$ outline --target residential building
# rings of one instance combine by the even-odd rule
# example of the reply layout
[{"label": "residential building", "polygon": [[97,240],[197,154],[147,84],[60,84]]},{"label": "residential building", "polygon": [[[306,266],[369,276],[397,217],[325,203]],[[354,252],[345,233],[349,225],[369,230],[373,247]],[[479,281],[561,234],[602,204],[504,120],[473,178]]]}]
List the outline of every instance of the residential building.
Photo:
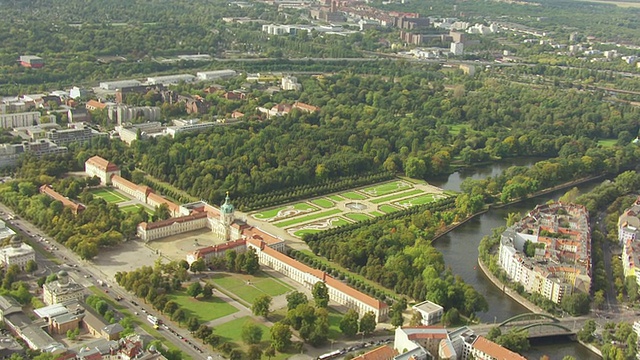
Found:
[{"label": "residential building", "polygon": [[356,310],[361,316],[370,311],[374,314],[377,322],[384,320],[388,315],[388,308],[387,304],[357,290],[332,277],[323,271],[312,268],[293,259],[284,254],[273,249],[267,246],[265,242],[257,239],[247,239],[247,246],[255,250],[258,256],[260,264],[267,266],[283,274],[304,286],[308,289],[312,289],[316,282],[323,281],[327,286],[330,300],[334,301],[348,308]]},{"label": "residential building", "polygon": [[443,307],[435,303],[429,301],[425,301],[412,306],[412,309],[420,313],[422,317],[421,323],[426,326],[435,324],[440,322],[443,315]]},{"label": "residential building", "polygon": [[451,43],[450,52],[455,56],[459,56],[464,54],[464,44],[460,42],[453,42]]},{"label": "residential building", "polygon": [[621,243],[623,247],[621,256],[623,267],[625,277],[631,276],[635,277],[637,283],[640,285],[640,243],[638,234],[640,233],[640,197],[638,197],[632,206],[625,210],[620,216],[618,220],[618,239]]},{"label": "residential building", "polygon": [[117,165],[106,160],[98,156],[94,156],[85,161],[85,171],[89,177],[96,176],[101,179],[101,185],[111,185],[111,177],[114,175],[120,175],[120,170]]},{"label": "residential building", "polygon": [[31,68],[40,68],[44,67],[44,61],[41,57],[29,55],[24,55],[20,56],[20,62],[21,66]]},{"label": "residential building", "polygon": [[135,107],[124,105],[116,105],[108,108],[108,116],[110,120],[115,122],[120,125],[136,120],[138,121],[143,120],[147,122],[155,122],[161,119],[162,115],[160,107],[154,106],[143,106]]},{"label": "residential building", "polygon": [[41,115],[40,112],[34,112],[11,113],[7,114],[0,114],[0,127],[4,129],[11,129],[19,127],[26,127],[35,125],[40,123],[40,119]]},{"label": "residential building", "polygon": [[358,356],[354,357],[353,360],[393,360],[398,353],[390,346],[384,345]]},{"label": "residential building", "polygon": [[38,157],[49,155],[53,155],[65,153],[67,152],[67,148],[63,146],[59,146],[45,139],[41,139],[31,142],[24,142],[20,144],[0,144],[0,168],[5,167],[15,166],[22,155],[28,153]]},{"label": "residential building", "polygon": [[84,97],[88,95],[89,93],[86,89],[75,86],[69,91],[69,97],[72,99],[76,99]]},{"label": "residential building", "polygon": [[107,108],[108,104],[98,101],[92,99],[87,102],[85,106],[87,110],[92,111],[99,110],[103,110]]},{"label": "residential building", "polygon": [[78,213],[82,212],[86,207],[82,204],[74,202],[76,201],[71,200],[55,191],[50,185],[44,184],[39,189],[40,193],[45,194],[55,200],[59,201],[66,207],[70,208],[73,213],[77,215]]},{"label": "residential building", "polygon": [[292,76],[284,76],[281,80],[281,88],[286,91],[290,91],[291,90],[295,91],[299,91],[302,89],[302,85],[298,82],[296,77]]},{"label": "residential building", "polygon": [[31,246],[22,242],[18,236],[13,235],[8,245],[0,249],[0,260],[5,268],[7,268],[12,265],[19,266],[20,270],[25,271],[25,268],[30,260],[36,261],[36,253]]},{"label": "residential building", "polygon": [[122,80],[118,81],[106,82],[101,82],[99,85],[100,88],[104,90],[113,90],[129,88],[134,87],[141,86],[141,82],[136,80]]},{"label": "residential building", "polygon": [[90,122],[91,120],[91,115],[86,108],[77,108],[75,109],[69,109],[67,113],[68,119],[68,121],[73,123],[74,122],[78,123],[81,122]]},{"label": "residential building", "polygon": [[181,82],[185,82],[187,83],[192,82],[196,80],[196,76],[189,74],[178,74],[176,75],[159,76],[153,77],[148,77],[147,83],[151,85],[155,85],[160,84],[164,86],[177,84]]},{"label": "residential building", "polygon": [[225,92],[223,95],[224,98],[228,100],[244,100],[248,97],[247,96],[246,92],[238,90],[232,90],[234,91]]},{"label": "residential building", "polygon": [[93,138],[97,136],[106,135],[105,133],[100,133],[83,124],[81,124],[74,128],[65,129],[61,130],[53,129],[46,133],[46,138],[57,145],[66,145],[73,142],[84,142],[89,141]]},{"label": "residential building", "polygon": [[306,112],[311,113],[320,111],[320,108],[315,106],[300,102],[296,101],[293,105],[292,108],[300,110],[304,112]]},{"label": "residential building", "polygon": [[84,287],[70,280],[66,271],[62,270],[57,273],[58,280],[43,284],[43,302],[48,305],[56,304],[71,301],[82,301],[84,298]]},{"label": "residential building", "polygon": [[199,80],[203,80],[210,81],[228,78],[234,77],[238,74],[237,73],[236,71],[227,69],[228,70],[221,70],[201,72],[197,72],[196,75]]},{"label": "residential building", "polygon": [[499,264],[510,279],[523,285],[525,290],[530,293],[538,293],[555,303],[560,303],[564,295],[577,291],[590,293],[592,272],[591,261],[591,241],[588,212],[584,206],[572,204],[563,204],[558,202],[538,206],[518,222],[506,230],[501,237],[499,252]]}]

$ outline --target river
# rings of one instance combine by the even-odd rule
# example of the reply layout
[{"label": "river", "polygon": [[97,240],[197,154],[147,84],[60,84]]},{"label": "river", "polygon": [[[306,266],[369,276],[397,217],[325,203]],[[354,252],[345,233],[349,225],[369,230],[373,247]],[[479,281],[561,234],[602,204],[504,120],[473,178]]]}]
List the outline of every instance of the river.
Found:
[{"label": "river", "polygon": [[[525,213],[534,208],[537,204],[544,203],[551,199],[556,200],[567,191],[561,190],[499,209],[493,209],[469,221],[433,242],[434,246],[443,254],[446,265],[452,268],[454,274],[459,275],[485,297],[489,305],[489,310],[485,313],[478,313],[479,318],[484,322],[500,322],[511,317],[529,311],[504,294],[484,277],[483,273],[477,268],[478,246],[482,237],[490,235],[493,229],[505,225],[508,213],[515,212]],[[529,166],[540,159],[510,159],[509,161],[474,168],[470,168],[451,174],[447,179],[429,180],[429,183],[447,190],[459,191],[461,182],[468,177],[479,179],[500,174],[503,170],[513,165]],[[546,353],[552,360],[561,359],[566,355],[571,355],[580,360],[596,360],[600,358],[576,342],[566,341],[555,341],[531,345],[532,349],[524,354],[527,358],[536,360]],[[583,184],[577,187],[583,192],[588,192],[602,181],[597,181]]]}]

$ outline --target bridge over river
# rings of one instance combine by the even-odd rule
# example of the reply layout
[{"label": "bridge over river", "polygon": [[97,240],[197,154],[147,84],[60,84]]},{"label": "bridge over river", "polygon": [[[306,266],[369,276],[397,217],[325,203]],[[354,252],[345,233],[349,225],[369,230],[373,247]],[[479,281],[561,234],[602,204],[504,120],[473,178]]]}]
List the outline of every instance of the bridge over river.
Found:
[{"label": "bridge over river", "polygon": [[563,336],[573,336],[582,328],[584,324],[589,318],[585,316],[581,317],[564,317],[559,319],[547,314],[529,313],[526,313],[514,316],[500,323],[472,325],[470,328],[480,335],[486,336],[491,328],[498,327],[503,334],[512,330],[521,331],[528,331],[528,336],[530,339],[537,338],[545,338]]}]

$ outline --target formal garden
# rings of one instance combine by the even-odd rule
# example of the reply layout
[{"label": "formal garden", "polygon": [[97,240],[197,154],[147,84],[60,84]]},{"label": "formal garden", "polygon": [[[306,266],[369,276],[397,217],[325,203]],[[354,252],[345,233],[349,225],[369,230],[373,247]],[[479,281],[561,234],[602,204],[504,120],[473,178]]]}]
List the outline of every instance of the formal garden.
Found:
[{"label": "formal garden", "polygon": [[283,229],[292,236],[301,237],[306,234],[311,234],[353,223],[367,220],[414,206],[426,204],[446,197],[450,195],[420,180],[410,179],[394,179],[394,180],[345,191],[273,208],[261,210],[250,214],[254,219],[267,222],[276,227]]}]

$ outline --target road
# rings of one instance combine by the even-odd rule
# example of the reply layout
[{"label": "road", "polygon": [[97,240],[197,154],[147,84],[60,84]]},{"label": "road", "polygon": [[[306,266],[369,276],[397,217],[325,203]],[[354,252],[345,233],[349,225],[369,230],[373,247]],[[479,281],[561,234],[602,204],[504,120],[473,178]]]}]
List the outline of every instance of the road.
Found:
[{"label": "road", "polygon": [[[133,296],[117,284],[113,279],[109,279],[96,267],[90,262],[82,260],[71,251],[63,246],[56,244],[54,240],[47,236],[34,225],[21,218],[7,221],[7,213],[15,213],[5,205],[0,202],[0,211],[4,213],[3,218],[13,230],[27,238],[30,245],[44,252],[50,252],[64,264],[60,266],[36,250],[36,258],[39,268],[37,275],[41,276],[63,270],[67,271],[76,282],[86,287],[95,286],[102,290],[104,294],[115,301],[119,297],[125,299],[118,303],[137,316],[140,321],[147,321],[147,315],[154,315],[169,327],[159,330],[166,340],[171,342],[184,353],[194,359],[207,359],[209,355],[216,359],[221,359],[222,355],[210,351],[210,347],[197,340],[186,330],[174,325],[170,319],[159,313],[150,306],[138,304],[137,306],[132,302]],[[106,286],[97,285],[97,279],[105,280]],[[147,333],[139,327],[135,330],[139,333]],[[196,348],[200,349],[203,352],[198,352]],[[45,241],[39,241],[42,237]]]}]

